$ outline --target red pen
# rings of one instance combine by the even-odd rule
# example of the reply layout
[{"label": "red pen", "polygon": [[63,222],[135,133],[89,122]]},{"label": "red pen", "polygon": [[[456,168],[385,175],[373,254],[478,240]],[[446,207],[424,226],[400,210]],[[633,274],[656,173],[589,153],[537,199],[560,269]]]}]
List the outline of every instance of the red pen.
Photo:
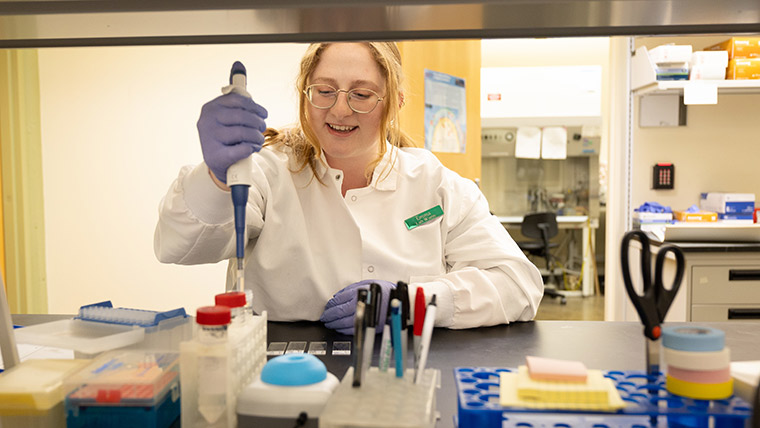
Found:
[{"label": "red pen", "polygon": [[415,299],[415,309],[413,329],[413,347],[415,367],[417,366],[418,361],[421,350],[421,339],[424,321],[426,313],[426,305],[423,287],[417,287]]}]

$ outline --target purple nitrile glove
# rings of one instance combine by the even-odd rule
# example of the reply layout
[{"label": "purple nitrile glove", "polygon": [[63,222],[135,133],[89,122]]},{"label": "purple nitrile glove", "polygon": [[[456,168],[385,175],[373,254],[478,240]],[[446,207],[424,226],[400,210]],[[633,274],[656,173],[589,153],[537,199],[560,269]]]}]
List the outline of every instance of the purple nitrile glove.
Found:
[{"label": "purple nitrile glove", "polygon": [[382,280],[364,280],[350,285],[337,292],[327,303],[324,311],[320,319],[321,322],[325,323],[325,327],[335,330],[343,334],[350,335],[354,335],[354,318],[357,300],[357,291],[360,289],[369,289],[370,283],[376,283],[381,286],[382,298],[380,301],[380,314],[378,323],[376,327],[376,333],[382,332],[386,319],[390,290],[395,288],[397,284]]},{"label": "purple nitrile glove", "polygon": [[203,106],[197,124],[204,160],[209,169],[213,172],[216,178],[225,183],[227,170],[234,163],[260,150],[264,142],[263,133],[266,129],[265,120],[268,114],[266,110],[249,98],[235,93],[229,93],[218,97]]}]

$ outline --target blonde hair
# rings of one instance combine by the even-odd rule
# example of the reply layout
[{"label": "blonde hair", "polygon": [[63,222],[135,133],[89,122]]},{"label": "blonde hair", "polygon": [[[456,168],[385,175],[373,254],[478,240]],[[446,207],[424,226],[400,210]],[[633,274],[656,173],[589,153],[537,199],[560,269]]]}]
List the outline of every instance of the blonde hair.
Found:
[{"label": "blonde hair", "polygon": [[[379,140],[378,155],[367,167],[365,173],[368,180],[386,152],[386,139],[393,148],[414,146],[413,141],[399,127],[399,113],[403,100],[402,96],[403,74],[400,53],[396,42],[365,42],[378,65],[386,83],[386,93],[380,106],[383,110],[380,128]],[[309,46],[300,62],[300,70],[296,83],[296,88],[299,95],[299,124],[292,128],[281,131],[270,128],[264,133],[269,145],[283,145],[291,147],[296,160],[297,168],[295,172],[300,172],[308,166],[320,182],[315,169],[320,157],[322,148],[317,137],[308,120],[307,113],[308,101],[304,92],[311,76],[321,59],[321,54],[331,43],[316,43]]]}]

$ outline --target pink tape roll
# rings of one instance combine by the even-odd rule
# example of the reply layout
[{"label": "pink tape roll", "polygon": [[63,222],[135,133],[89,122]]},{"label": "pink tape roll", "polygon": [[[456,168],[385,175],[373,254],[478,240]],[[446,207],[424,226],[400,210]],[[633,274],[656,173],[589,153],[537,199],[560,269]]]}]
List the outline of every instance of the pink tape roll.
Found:
[{"label": "pink tape roll", "polygon": [[704,371],[692,370],[677,368],[679,367],[667,366],[667,374],[672,377],[680,380],[694,383],[709,384],[714,384],[728,382],[731,378],[730,367],[725,367],[724,369]]}]

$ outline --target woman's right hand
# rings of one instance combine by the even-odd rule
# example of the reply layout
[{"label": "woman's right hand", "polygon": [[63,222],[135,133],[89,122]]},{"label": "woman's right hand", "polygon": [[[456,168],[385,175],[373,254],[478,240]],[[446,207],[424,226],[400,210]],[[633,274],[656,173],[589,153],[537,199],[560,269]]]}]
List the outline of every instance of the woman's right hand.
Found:
[{"label": "woman's right hand", "polygon": [[265,120],[268,114],[265,108],[255,103],[252,99],[233,93],[229,93],[220,96],[205,104],[202,108],[200,117],[197,124],[204,160],[209,169],[217,180],[226,184],[227,169],[236,162],[247,157],[261,149],[264,143],[263,133],[266,129]]}]

